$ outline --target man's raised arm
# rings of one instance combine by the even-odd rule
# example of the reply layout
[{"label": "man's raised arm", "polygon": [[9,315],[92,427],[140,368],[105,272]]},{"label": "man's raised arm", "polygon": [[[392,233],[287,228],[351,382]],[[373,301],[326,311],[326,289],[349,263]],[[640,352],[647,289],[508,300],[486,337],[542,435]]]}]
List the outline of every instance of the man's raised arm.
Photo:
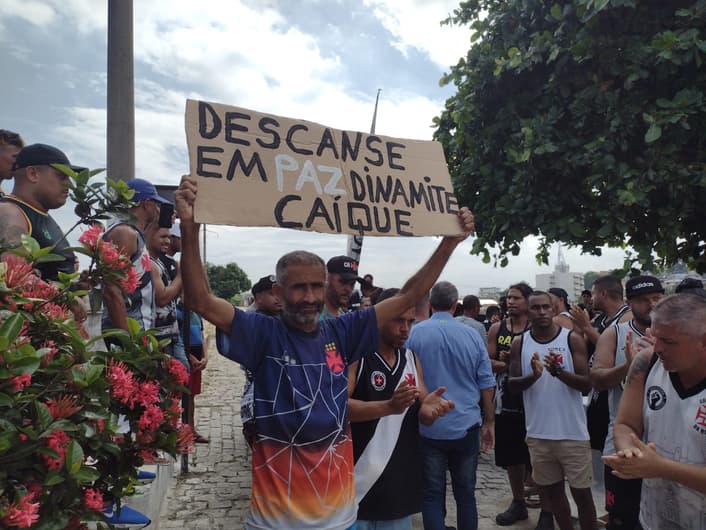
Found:
[{"label": "man's raised arm", "polygon": [[384,323],[397,317],[416,304],[419,299],[429,292],[438,278],[456,247],[474,231],[474,216],[468,208],[463,207],[458,214],[463,236],[445,236],[425,265],[406,282],[398,294],[375,305],[376,318],[379,328]]},{"label": "man's raised arm", "polygon": [[178,190],[174,193],[177,213],[180,220],[182,249],[181,258],[181,268],[183,283],[185,304],[224,332],[230,334],[231,324],[235,314],[235,309],[229,302],[212,294],[209,289],[199,251],[198,237],[200,225],[194,222],[194,204],[197,193],[197,185],[196,180],[188,176],[184,176]]}]

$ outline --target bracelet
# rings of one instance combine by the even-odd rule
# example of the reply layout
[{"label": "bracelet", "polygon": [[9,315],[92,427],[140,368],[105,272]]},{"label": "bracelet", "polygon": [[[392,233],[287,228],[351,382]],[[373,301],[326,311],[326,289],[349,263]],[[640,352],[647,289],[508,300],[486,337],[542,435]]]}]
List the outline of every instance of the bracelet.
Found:
[{"label": "bracelet", "polygon": [[555,365],[551,371],[550,369],[550,375],[551,375],[558,378],[564,370],[563,366],[559,365]]}]

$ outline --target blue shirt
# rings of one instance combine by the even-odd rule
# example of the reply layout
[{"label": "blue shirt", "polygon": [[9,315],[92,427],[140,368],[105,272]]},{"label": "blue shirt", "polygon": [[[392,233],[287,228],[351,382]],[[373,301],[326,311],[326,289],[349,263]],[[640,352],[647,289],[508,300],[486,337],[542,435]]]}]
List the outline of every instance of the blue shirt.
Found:
[{"label": "blue shirt", "polygon": [[245,528],[346,529],[355,522],[356,511],[352,444],[347,409],[347,365],[377,348],[377,325],[374,308],[319,322],[317,331],[309,333],[286,326],[283,320],[253,312],[236,311],[232,324],[227,351],[220,349],[221,353],[245,366],[254,375],[254,408],[257,436],[253,446],[251,510]]},{"label": "blue shirt", "polygon": [[481,390],[495,387],[495,382],[487,349],[478,332],[456,320],[447,312],[435,312],[431,318],[414,325],[406,345],[417,354],[422,366],[425,385],[430,392],[441,386],[447,387],[443,397],[454,401],[455,407],[444,416],[439,418],[430,426],[420,425],[420,432],[422,436],[433,439],[450,440],[463,438],[469,428],[481,422],[479,402],[481,395]]}]

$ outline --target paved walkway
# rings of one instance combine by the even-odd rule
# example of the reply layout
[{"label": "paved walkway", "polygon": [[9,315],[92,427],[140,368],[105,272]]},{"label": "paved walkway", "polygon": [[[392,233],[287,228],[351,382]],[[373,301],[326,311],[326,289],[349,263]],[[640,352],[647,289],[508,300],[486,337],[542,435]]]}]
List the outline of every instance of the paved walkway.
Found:
[{"label": "paved walkway", "polygon": [[[211,439],[209,445],[198,445],[190,459],[189,472],[178,476],[164,501],[159,526],[161,530],[240,530],[248,510],[251,483],[249,450],[242,437],[239,405],[244,379],[243,371],[237,365],[212,351],[203,379],[203,394],[196,397],[196,413],[197,431]],[[499,528],[494,521],[495,515],[506,508],[511,498],[504,470],[494,467],[491,453],[481,455],[478,469],[477,494],[480,530]],[[530,520],[512,526],[513,529],[531,529],[535,527],[538,510],[530,510]],[[455,508],[449,487],[447,524],[455,526]],[[415,529],[422,529],[421,516],[415,518]]]}]

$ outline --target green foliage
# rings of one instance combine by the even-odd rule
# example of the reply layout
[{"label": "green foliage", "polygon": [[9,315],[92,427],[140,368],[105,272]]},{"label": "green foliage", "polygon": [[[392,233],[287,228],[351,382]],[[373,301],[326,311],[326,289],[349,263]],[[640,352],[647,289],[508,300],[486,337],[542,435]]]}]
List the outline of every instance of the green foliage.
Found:
[{"label": "green foliage", "polygon": [[463,2],[446,23],[470,25],[472,47],[442,80],[442,84],[454,83],[458,92],[447,100],[444,112],[436,120],[436,137],[444,146],[457,195],[476,212],[478,235],[473,251],[504,266],[509,254],[516,255],[525,236],[540,236],[539,262],[547,262],[549,244],[558,240],[600,256],[600,245],[634,248],[637,254],[628,258],[652,269],[682,260],[699,271],[705,271],[706,189],[706,0],[556,0],[470,0]]},{"label": "green foliage", "polygon": [[207,263],[207,274],[211,288],[214,294],[225,299],[230,299],[235,295],[251,288],[251,283],[246,274],[236,263],[230,263],[224,266]]}]

